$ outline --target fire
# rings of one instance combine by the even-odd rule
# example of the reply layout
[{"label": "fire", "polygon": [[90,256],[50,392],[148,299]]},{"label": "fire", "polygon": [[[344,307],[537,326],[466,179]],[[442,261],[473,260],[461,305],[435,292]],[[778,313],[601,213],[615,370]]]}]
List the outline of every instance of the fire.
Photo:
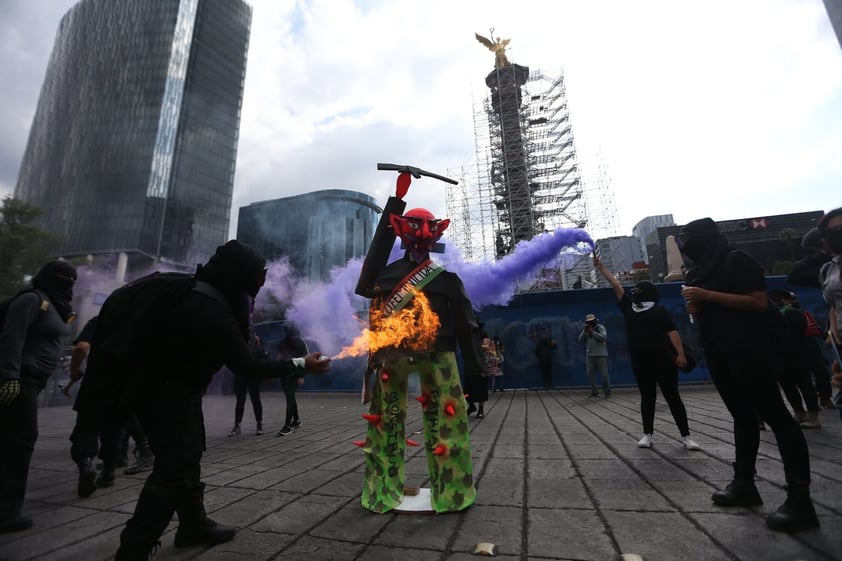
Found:
[{"label": "fire", "polygon": [[441,324],[438,315],[431,309],[429,301],[423,292],[415,292],[414,296],[404,308],[387,317],[381,309],[371,309],[370,314],[370,323],[375,329],[366,328],[351,344],[342,349],[333,359],[358,356],[390,347],[400,347],[418,351],[431,350]]}]

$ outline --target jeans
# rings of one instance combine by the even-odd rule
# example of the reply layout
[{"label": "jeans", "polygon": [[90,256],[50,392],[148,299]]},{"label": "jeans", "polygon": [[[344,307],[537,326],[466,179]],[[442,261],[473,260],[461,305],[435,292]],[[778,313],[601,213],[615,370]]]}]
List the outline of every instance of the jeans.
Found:
[{"label": "jeans", "polygon": [[596,369],[600,371],[602,385],[604,394],[611,395],[611,387],[608,369],[608,356],[587,356],[586,363],[587,373],[591,388],[591,393],[594,395],[599,394],[596,382]]}]

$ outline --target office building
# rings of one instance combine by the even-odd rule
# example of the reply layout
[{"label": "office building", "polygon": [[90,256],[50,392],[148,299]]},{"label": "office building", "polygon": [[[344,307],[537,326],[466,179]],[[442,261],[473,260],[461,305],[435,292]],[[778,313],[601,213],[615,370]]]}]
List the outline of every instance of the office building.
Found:
[{"label": "office building", "polygon": [[[637,237],[633,236],[616,236],[596,240],[596,252],[607,269],[619,278],[625,279],[632,276],[631,272],[640,267],[644,262],[643,252]],[[605,280],[597,277],[598,284],[602,286],[606,284]]]},{"label": "office building", "polygon": [[63,256],[120,254],[122,267],[139,268],[162,264],[189,269],[204,261],[227,239],[252,8],[241,0],[80,0],[61,20],[19,174],[14,196],[43,209],[42,226],[64,238],[58,253]]},{"label": "office building", "polygon": [[644,259],[648,264],[648,257],[647,246],[650,236],[660,227],[665,227],[674,226],[675,224],[672,213],[664,215],[657,215],[645,217],[636,224],[632,230],[633,236],[639,239],[643,253]]},{"label": "office building", "polygon": [[[779,275],[787,273],[792,263],[804,256],[805,252],[801,246],[801,239],[806,232],[815,227],[822,215],[822,210],[798,213],[720,221],[716,222],[722,234],[734,248],[747,252],[763,267],[767,275]],[[666,238],[671,235],[675,236],[680,232],[681,226],[658,227],[651,237],[648,247],[651,279],[655,282],[662,279],[669,273],[666,255]]]},{"label": "office building", "polygon": [[371,242],[381,209],[369,195],[349,190],[322,190],[300,195],[255,203],[239,208],[237,239],[253,247],[269,260],[287,256],[298,277],[321,281],[328,280],[331,268],[344,266],[351,259],[365,255]]}]

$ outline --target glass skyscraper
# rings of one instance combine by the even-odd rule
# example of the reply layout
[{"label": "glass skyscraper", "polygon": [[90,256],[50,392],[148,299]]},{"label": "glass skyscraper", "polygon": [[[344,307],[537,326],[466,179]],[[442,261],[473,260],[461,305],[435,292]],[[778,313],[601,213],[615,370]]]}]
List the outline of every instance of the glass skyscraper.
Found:
[{"label": "glass skyscraper", "polygon": [[127,253],[130,259],[191,267],[206,260],[227,238],[252,9],[243,0],[80,0],[61,20],[19,174],[14,196],[45,210],[42,226],[64,237],[60,255]]},{"label": "glass skyscraper", "polygon": [[363,256],[367,253],[381,210],[370,195],[354,191],[337,189],[317,191],[301,195],[254,203],[240,208],[237,232],[237,240],[250,245],[270,261],[286,255],[291,265],[302,278],[321,281],[328,280],[330,270],[334,267],[345,265],[350,259]]}]

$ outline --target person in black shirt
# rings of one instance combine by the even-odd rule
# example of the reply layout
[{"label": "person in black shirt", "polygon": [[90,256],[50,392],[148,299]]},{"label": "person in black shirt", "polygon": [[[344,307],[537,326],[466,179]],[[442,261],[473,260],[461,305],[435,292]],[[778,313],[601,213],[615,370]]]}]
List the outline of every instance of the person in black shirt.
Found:
[{"label": "person in black shirt", "polygon": [[657,287],[649,281],[642,281],[636,284],[630,296],[616,278],[604,265],[598,257],[594,256],[594,265],[612,286],[618,301],[618,305],[624,316],[633,373],[641,396],[641,413],[644,435],[638,442],[638,447],[652,448],[656,398],[656,385],[660,388],[679,430],[684,447],[688,450],[700,450],[700,446],[691,438],[686,410],[679,393],[678,382],[678,367],[684,367],[687,361],[680,336],[667,310],[659,304],[659,295]]},{"label": "person in black shirt", "polygon": [[779,308],[779,314],[770,313],[779,324],[780,342],[776,345],[781,358],[777,372],[779,383],[802,429],[812,429],[821,428],[819,417],[820,410],[817,391],[811,380],[809,365],[809,339],[805,334],[807,326],[806,316],[799,310],[792,307],[792,302],[797,299],[794,294],[784,290],[774,290],[767,292],[773,304]]},{"label": "person in black shirt", "polygon": [[787,488],[787,499],[777,511],[767,516],[766,525],[774,530],[791,532],[818,527],[819,523],[809,492],[810,466],[807,444],[801,429],[790,414],[781,397],[773,371],[775,357],[768,319],[769,303],[765,290],[765,280],[761,266],[746,253],[733,249],[727,242],[712,219],[704,218],[686,224],[675,239],[681,253],[692,262],[682,292],[688,312],[697,324],[711,376],[734,421],[735,460],[733,480],[725,489],[712,494],[712,502],[722,506],[741,506],[760,505],[763,501],[754,483],[755,465],[760,441],[757,415],[773,429],[784,466]]},{"label": "person in black shirt", "polygon": [[[265,260],[250,247],[233,240],[218,248],[215,254],[192,275],[146,277],[114,292],[103,305],[97,325],[96,344],[92,347],[85,376],[87,399],[97,403],[105,401],[136,413],[155,455],[155,464],[140,493],[133,515],[122,532],[115,561],[146,560],[177,511],[179,523],[174,546],[213,545],[230,541],[237,530],[219,525],[207,516],[204,509],[204,485],[201,481],[201,460],[205,446],[205,432],[201,398],[214,374],[225,364],[236,376],[266,379],[325,372],[330,364],[317,353],[289,360],[255,359],[247,344],[249,332],[249,305],[265,281]],[[144,352],[128,354],[140,343]],[[108,375],[115,371],[123,374],[118,380]]]},{"label": "person in black shirt", "polygon": [[[133,438],[136,444],[137,462],[126,470],[125,474],[135,474],[150,470],[154,461],[154,457],[148,444],[148,440],[135,415],[110,415],[100,415],[97,408],[86,407],[84,401],[85,392],[80,389],[82,397],[73,404],[77,415],[70,439],[72,443],[70,453],[78,468],[79,474],[77,485],[77,493],[80,498],[88,497],[99,487],[112,487],[115,481],[115,469],[127,453],[129,435]],[[80,388],[85,384],[84,378],[85,366],[90,349],[95,343],[95,336],[98,315],[88,321],[75,339],[70,362],[70,383],[80,380]],[[102,460],[102,470],[98,478],[92,462],[97,453]]]},{"label": "person in black shirt", "polygon": [[[263,408],[260,394],[262,381],[258,379],[251,379],[240,376],[234,376],[234,390],[236,398],[235,405],[235,424],[227,436],[232,437],[241,435],[241,425],[245,410],[246,393],[249,396],[256,424],[255,435],[260,437],[263,433]],[[253,332],[253,326],[250,325],[248,341],[249,348],[255,358],[269,358],[269,352],[264,346],[262,340]],[[305,352],[295,356],[305,356]]]},{"label": "person in black shirt", "polygon": [[541,371],[543,387],[548,390],[553,388],[552,379],[552,368],[554,351],[558,348],[556,342],[552,339],[550,334],[543,333],[539,335],[534,352]]},{"label": "person in black shirt", "polygon": [[[290,433],[294,429],[300,428],[301,424],[299,414],[296,397],[296,391],[298,386],[299,380],[291,377],[282,379],[282,385],[286,400],[286,406],[285,421],[283,427],[278,431],[277,436],[284,436]],[[297,329],[293,325],[288,325],[286,329],[286,336],[278,343],[278,358],[283,359],[288,359],[297,356],[305,356],[308,352],[308,347],[305,341],[301,337]]]}]

